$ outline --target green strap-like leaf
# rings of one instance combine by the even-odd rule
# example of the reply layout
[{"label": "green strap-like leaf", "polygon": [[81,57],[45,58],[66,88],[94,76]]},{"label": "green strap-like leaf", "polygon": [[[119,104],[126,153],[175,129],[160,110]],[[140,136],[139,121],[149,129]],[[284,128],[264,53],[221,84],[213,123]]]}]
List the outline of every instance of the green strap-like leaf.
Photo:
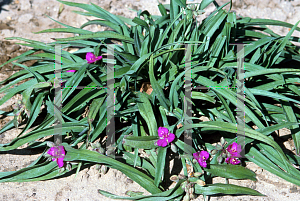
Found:
[{"label": "green strap-like leaf", "polygon": [[265,196],[255,190],[245,187],[235,185],[231,184],[227,184],[215,183],[217,184],[212,184],[204,186],[199,186],[197,183],[195,186],[195,193],[199,194],[208,195],[213,195],[222,193],[223,194],[228,195],[232,194],[241,195],[246,195]]},{"label": "green strap-like leaf", "polygon": [[157,125],[156,121],[157,121],[154,114],[151,103],[150,102],[146,95],[144,93],[138,92],[138,94],[139,100],[137,104],[139,109],[139,111],[142,117],[143,117],[147,124],[149,131],[149,135],[152,136],[157,136]]},{"label": "green strap-like leaf", "polygon": [[63,144],[67,152],[66,156],[66,160],[71,161],[77,161],[79,160],[92,162],[99,163],[103,163],[112,166],[113,168],[123,172],[126,175],[134,181],[136,182],[144,188],[151,193],[158,193],[162,192],[159,188],[155,186],[152,179],[143,173],[136,169],[104,155],[88,150],[77,150],[72,148],[68,145],[64,143]]},{"label": "green strap-like leaf", "polygon": [[97,32],[92,34],[87,34],[73,37],[65,38],[56,38],[57,41],[72,41],[76,40],[91,39],[99,38],[104,39],[108,38],[109,39],[113,39],[126,42],[132,44],[134,44],[134,40],[133,39],[120,34],[116,33],[112,31],[105,31],[101,32]]},{"label": "green strap-like leaf", "polygon": [[228,164],[222,165],[224,164],[219,165],[215,164],[212,164],[208,167],[210,168],[205,168],[206,171],[212,174],[212,176],[216,176],[233,179],[249,179],[254,181],[258,180],[256,178],[256,174],[250,170],[239,165],[234,165]]},{"label": "green strap-like leaf", "polygon": [[169,109],[170,104],[168,100],[166,99],[162,89],[159,85],[156,79],[155,80],[154,71],[153,56],[152,54],[149,63],[149,74],[151,85],[152,85],[153,91],[158,99],[160,103],[164,108]]},{"label": "green strap-like leaf", "polygon": [[166,156],[167,148],[161,147],[159,147],[158,150],[157,162],[157,166],[155,170],[156,170],[155,174],[155,178],[154,183],[156,186],[159,186],[159,184],[163,175],[164,175],[165,166],[166,160]]},{"label": "green strap-like leaf", "polygon": [[154,144],[157,142],[158,138],[157,136],[127,136],[129,137],[124,137],[123,141],[123,145],[129,146],[134,148],[149,149],[157,148],[157,145]]}]

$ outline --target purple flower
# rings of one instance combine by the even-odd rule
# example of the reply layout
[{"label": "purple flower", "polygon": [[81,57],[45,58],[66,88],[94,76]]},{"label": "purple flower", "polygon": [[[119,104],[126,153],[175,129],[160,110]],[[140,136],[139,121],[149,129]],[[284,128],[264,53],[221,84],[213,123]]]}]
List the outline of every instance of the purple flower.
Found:
[{"label": "purple flower", "polygon": [[165,147],[175,139],[175,135],[173,133],[169,133],[169,130],[167,128],[163,127],[159,127],[158,130],[158,136],[161,138],[156,142],[157,146]]},{"label": "purple flower", "polygon": [[87,64],[88,62],[90,64],[96,62],[97,60],[101,60],[102,58],[102,56],[100,56],[96,57],[92,52],[88,52],[86,55]]},{"label": "purple flower", "polygon": [[241,161],[240,162],[237,158],[233,158],[229,157],[224,160],[226,161],[224,162],[229,163],[233,165],[239,164]]},{"label": "purple flower", "polygon": [[227,150],[230,154],[232,158],[234,158],[241,157],[240,153],[242,150],[241,145],[236,143],[237,142],[234,142],[228,146],[227,149]]},{"label": "purple flower", "polygon": [[65,154],[65,151],[63,146],[53,146],[55,147],[51,147],[47,153],[52,156],[53,156],[52,161],[55,161],[55,159],[57,163],[60,168],[62,167],[64,163],[63,162]]},{"label": "purple flower", "polygon": [[209,158],[209,153],[206,151],[199,151],[195,153],[193,153],[193,157],[197,160],[200,166],[206,168],[207,166],[206,160]]}]

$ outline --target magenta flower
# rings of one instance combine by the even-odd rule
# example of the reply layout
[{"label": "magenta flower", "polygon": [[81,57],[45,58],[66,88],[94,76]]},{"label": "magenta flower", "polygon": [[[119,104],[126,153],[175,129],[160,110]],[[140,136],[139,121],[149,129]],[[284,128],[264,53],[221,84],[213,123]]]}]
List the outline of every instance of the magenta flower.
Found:
[{"label": "magenta flower", "polygon": [[88,52],[86,55],[87,64],[88,62],[90,64],[102,59],[102,56],[100,56],[96,57],[92,52]]},{"label": "magenta flower", "polygon": [[195,153],[193,153],[193,157],[197,160],[200,166],[206,168],[207,166],[206,160],[209,158],[209,153],[206,151],[199,151]]},{"label": "magenta flower", "polygon": [[76,72],[76,70],[68,70],[65,72]]},{"label": "magenta flower", "polygon": [[239,164],[241,161],[240,162],[237,158],[233,158],[229,157],[224,160],[226,161],[224,162],[229,163],[233,165]]},{"label": "magenta flower", "polygon": [[159,127],[158,130],[158,136],[161,138],[156,142],[157,146],[165,147],[175,139],[175,135],[173,133],[169,133],[169,130],[167,128],[163,127]]},{"label": "magenta flower", "polygon": [[241,145],[236,143],[237,142],[234,142],[228,146],[227,149],[227,150],[230,154],[232,158],[236,158],[241,157],[240,153],[242,150]]},{"label": "magenta flower", "polygon": [[51,147],[47,153],[52,156],[53,156],[52,161],[55,161],[55,159],[57,163],[60,168],[62,167],[64,163],[63,162],[65,154],[65,151],[63,146],[53,146],[55,147]]}]

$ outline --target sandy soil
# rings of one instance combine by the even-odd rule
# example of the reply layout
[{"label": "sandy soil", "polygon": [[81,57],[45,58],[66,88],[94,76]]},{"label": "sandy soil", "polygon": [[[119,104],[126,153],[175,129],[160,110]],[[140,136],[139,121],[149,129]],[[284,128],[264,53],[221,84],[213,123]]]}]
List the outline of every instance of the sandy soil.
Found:
[{"label": "sandy soil", "polygon": [[[106,175],[100,174],[95,170],[95,166],[90,168],[84,168],[77,176],[71,175],[66,177],[48,181],[19,183],[0,183],[0,200],[6,201],[17,200],[71,200],[87,200],[100,201],[111,200],[99,194],[96,189],[105,190],[120,195],[124,195],[127,190],[141,191],[146,192],[143,188],[118,171],[110,169]],[[41,41],[46,43],[54,41],[50,38],[72,36],[72,34],[62,34],[58,33],[44,34],[37,34],[31,33],[50,28],[57,28],[62,26],[43,15],[46,14],[54,19],[66,24],[77,27],[93,18],[81,16],[70,11],[81,9],[65,6],[63,11],[59,16],[58,13],[60,3],[53,0],[16,0],[11,2],[4,0],[0,0],[1,9],[0,18],[0,64],[22,53],[26,48],[5,41],[4,38],[9,37],[21,37]],[[287,182],[280,178],[271,174],[252,163],[247,163],[248,168],[256,172],[258,181],[238,181],[230,180],[230,183],[252,188],[267,196],[263,197],[239,196],[212,197],[210,201],[221,200],[245,201],[252,200],[256,200],[260,201],[265,200],[280,200],[284,201],[295,200],[299,200],[300,194],[300,187]],[[256,1],[246,0],[234,0],[234,5],[232,9],[241,15],[257,18],[265,18],[281,20],[294,24],[300,19],[300,0],[289,1],[273,0],[260,0]],[[108,0],[89,0],[94,3],[115,14],[121,15],[132,18],[137,14],[129,9],[142,10],[146,9],[151,13],[158,16],[157,0]],[[0,171],[14,171],[26,167],[42,153],[38,151],[21,151],[16,150],[0,154]],[[21,130],[15,129],[0,135],[0,144],[10,142]],[[6,78],[18,69],[11,70],[11,65],[7,65],[0,69],[0,81]],[[0,107],[0,110],[9,111],[13,110],[11,106],[19,97],[15,97]],[[284,28],[272,27],[276,33],[284,35],[290,30]],[[284,138],[284,144],[287,149],[293,150],[293,144],[288,138]],[[0,128],[12,119],[12,117],[3,118],[0,114]],[[96,31],[104,30],[104,28],[99,26],[91,26],[86,29]],[[206,9],[204,17],[208,15],[215,9],[212,5]],[[283,130],[278,134],[281,136],[287,136],[290,130]],[[226,179],[218,178],[214,178],[214,183],[219,182],[224,183]],[[69,1],[84,3],[89,1],[79,0],[71,0]],[[201,2],[199,1],[187,1],[190,3]],[[196,199],[202,201],[202,195]],[[162,3],[169,3],[169,1],[159,1]],[[216,1],[221,4],[227,1]],[[300,36],[299,32],[292,35]],[[0,98],[4,96],[0,93]]]}]

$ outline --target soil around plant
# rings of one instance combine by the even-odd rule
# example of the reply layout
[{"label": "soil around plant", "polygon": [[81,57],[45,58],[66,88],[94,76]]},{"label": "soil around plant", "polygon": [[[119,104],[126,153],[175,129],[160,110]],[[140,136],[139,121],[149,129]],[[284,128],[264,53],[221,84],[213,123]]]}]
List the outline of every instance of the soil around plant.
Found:
[{"label": "soil around plant", "polygon": [[[53,42],[53,38],[60,38],[73,36],[73,34],[52,33],[38,34],[32,33],[47,29],[63,27],[46,16],[47,15],[55,20],[71,26],[78,27],[89,20],[95,19],[90,17],[82,16],[72,12],[72,10],[81,10],[79,8],[64,6],[63,11],[59,14],[60,3],[54,0],[16,0],[12,1],[4,0],[0,0],[0,65],[11,59],[27,51],[29,48],[16,44],[17,40],[4,40],[8,37],[21,37],[46,43]],[[94,200],[104,201],[113,200],[103,196],[98,193],[98,189],[104,190],[118,195],[125,196],[125,192],[129,190],[136,191],[142,191],[146,195],[150,195],[145,190],[122,173],[120,171],[109,169],[107,174],[99,174],[93,165],[91,168],[84,167],[75,178],[75,174],[71,174],[64,177],[46,181],[18,183],[0,183],[0,200],[6,201],[17,200],[67,200],[71,201],[76,200]],[[269,201],[278,200],[282,201],[299,200],[300,194],[300,187],[290,183],[264,170],[253,163],[246,163],[246,167],[253,171],[257,174],[257,181],[243,180],[239,181],[229,179],[229,183],[248,187],[256,190],[265,195],[264,197],[250,196],[217,196],[211,197],[210,201],[220,200],[229,201],[245,201],[252,200],[263,201],[261,200]],[[263,18],[279,20],[295,24],[300,18],[300,0],[289,1],[277,0],[260,0],[256,1],[246,0],[234,0],[232,9],[239,15],[257,18]],[[121,15],[130,18],[136,17],[136,12],[131,10],[148,10],[152,15],[160,15],[156,0],[91,0],[87,1],[83,0],[68,0],[79,3],[86,3],[90,2],[100,6],[113,14]],[[21,147],[15,150],[0,154],[0,172],[15,171],[26,167],[39,157],[43,150],[26,150]],[[281,129],[278,134],[278,140],[282,146],[288,150],[293,151],[294,148],[289,129]],[[0,82],[12,75],[22,68],[8,64],[0,68]],[[8,143],[16,137],[21,131],[22,125],[19,129],[14,129],[0,135],[0,144]],[[12,105],[21,97],[17,95],[4,104],[0,106],[0,110],[4,111],[9,113],[13,111]],[[285,28],[270,26],[276,34],[286,35],[290,29]],[[0,114],[0,129],[13,119],[13,116],[5,117]],[[102,31],[106,28],[99,26],[90,26],[84,29],[92,31]],[[214,6],[210,5],[206,10],[200,20],[207,16],[214,10]],[[214,178],[212,183],[225,183],[225,178]],[[200,0],[194,1],[186,1],[189,3],[197,3],[201,2]],[[296,32],[292,35],[300,38],[300,33]],[[31,66],[33,62],[28,62],[24,65]],[[216,1],[221,5],[227,1]],[[201,195],[195,200],[203,200]],[[173,161],[170,166],[170,172],[173,168]],[[158,1],[161,3],[169,3],[169,1]],[[5,94],[0,94],[1,99]],[[170,155],[170,161],[174,160]]]}]

